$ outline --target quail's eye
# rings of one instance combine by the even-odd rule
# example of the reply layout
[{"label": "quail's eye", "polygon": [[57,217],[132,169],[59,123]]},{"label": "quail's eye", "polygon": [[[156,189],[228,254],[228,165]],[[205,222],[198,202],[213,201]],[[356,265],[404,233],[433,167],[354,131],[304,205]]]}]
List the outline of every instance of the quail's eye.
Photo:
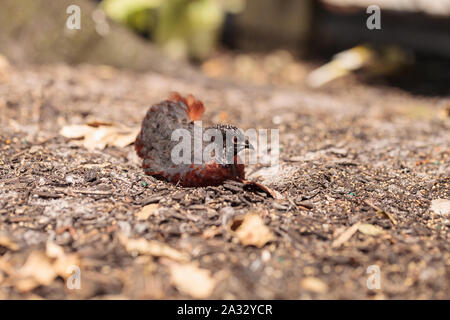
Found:
[{"label": "quail's eye", "polygon": [[236,136],[233,138],[233,142],[236,144],[238,141],[237,137]]}]

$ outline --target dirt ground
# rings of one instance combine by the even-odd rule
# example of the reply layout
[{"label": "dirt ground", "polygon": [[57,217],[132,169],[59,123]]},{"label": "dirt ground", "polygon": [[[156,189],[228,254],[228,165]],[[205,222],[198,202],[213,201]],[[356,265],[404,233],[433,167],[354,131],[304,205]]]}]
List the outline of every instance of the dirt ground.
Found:
[{"label": "dirt ground", "polygon": [[[450,198],[450,99],[443,97],[419,97],[398,89],[354,83],[333,86],[317,91],[287,87],[242,85],[228,81],[174,78],[154,73],[138,74],[101,66],[83,66],[49,65],[7,69],[3,71],[0,88],[0,299],[70,298],[143,299],[192,298],[235,299],[450,299],[449,216],[435,214],[430,209],[431,200]],[[182,188],[145,176],[132,146],[87,150],[79,141],[60,136],[59,130],[67,124],[81,124],[94,120],[138,127],[149,106],[165,98],[170,91],[194,94],[206,104],[204,125],[224,120],[241,128],[278,128],[280,132],[280,167],[278,173],[257,165],[247,167],[247,178],[270,187],[283,196],[276,200],[262,191],[231,182],[219,187]],[[268,228],[255,224],[255,235],[263,229],[272,235],[258,247],[246,244],[239,232],[242,220],[253,212]],[[380,289],[370,289],[366,284],[374,267],[380,271]],[[148,215],[140,210],[147,205]]]}]

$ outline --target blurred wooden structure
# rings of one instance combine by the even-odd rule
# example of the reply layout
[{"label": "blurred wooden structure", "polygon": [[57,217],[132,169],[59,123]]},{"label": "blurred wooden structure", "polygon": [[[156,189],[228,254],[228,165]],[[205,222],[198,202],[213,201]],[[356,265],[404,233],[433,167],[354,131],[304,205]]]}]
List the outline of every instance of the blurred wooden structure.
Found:
[{"label": "blurred wooden structure", "polygon": [[[314,44],[321,48],[327,48],[334,51],[344,49],[365,42],[384,45],[394,44],[420,53],[436,55],[450,58],[450,0],[429,0],[425,1],[419,0],[415,1],[411,0],[398,1],[388,0],[320,0],[317,12],[317,27],[314,31]],[[381,10],[381,30],[369,30],[366,26],[366,21],[369,16],[366,12],[368,5],[378,5]]]},{"label": "blurred wooden structure", "polygon": [[246,0],[246,8],[242,13],[232,16],[229,20],[225,28],[225,41],[233,47],[248,51],[260,51],[272,50],[280,48],[290,49],[292,51],[297,51],[307,44],[313,24],[313,12],[314,0]]},{"label": "blurred wooden structure", "polygon": [[[247,0],[246,9],[240,14],[232,17],[226,27],[226,42],[230,44],[235,48],[245,50],[271,50],[282,47],[295,52],[303,52],[313,49],[335,52],[366,42],[376,44],[395,44],[422,53],[439,55],[445,57],[450,57],[450,0],[317,0]],[[369,30],[366,26],[366,21],[369,16],[366,12],[367,7],[374,4],[380,6],[382,30]]]}]

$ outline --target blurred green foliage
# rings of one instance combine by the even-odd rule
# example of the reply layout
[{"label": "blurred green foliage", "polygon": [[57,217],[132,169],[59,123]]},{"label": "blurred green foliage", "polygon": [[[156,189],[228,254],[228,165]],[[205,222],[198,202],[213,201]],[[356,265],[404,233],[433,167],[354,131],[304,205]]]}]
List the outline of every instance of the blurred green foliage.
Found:
[{"label": "blurred green foliage", "polygon": [[108,16],[117,21],[127,25],[139,32],[148,35],[171,56],[177,58],[189,57],[200,60],[206,58],[212,51],[216,47],[222,26],[227,12],[239,13],[245,7],[245,0],[103,0],[101,5]]},{"label": "blurred green foliage", "polygon": [[114,20],[127,25],[140,32],[145,33],[151,30],[155,25],[155,17],[156,11],[160,6],[163,1],[159,0],[102,0],[101,6],[108,16]]}]

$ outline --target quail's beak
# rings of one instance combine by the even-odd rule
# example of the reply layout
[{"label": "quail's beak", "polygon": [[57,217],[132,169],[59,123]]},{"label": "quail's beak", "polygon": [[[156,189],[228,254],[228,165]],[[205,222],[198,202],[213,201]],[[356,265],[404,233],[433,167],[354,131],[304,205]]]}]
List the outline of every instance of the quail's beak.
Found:
[{"label": "quail's beak", "polygon": [[254,147],[250,143],[247,138],[245,141],[245,149],[255,150],[254,149]]},{"label": "quail's beak", "polygon": [[237,152],[239,152],[245,149],[254,150],[254,148],[249,142],[247,138],[244,143],[241,143],[237,144]]}]

